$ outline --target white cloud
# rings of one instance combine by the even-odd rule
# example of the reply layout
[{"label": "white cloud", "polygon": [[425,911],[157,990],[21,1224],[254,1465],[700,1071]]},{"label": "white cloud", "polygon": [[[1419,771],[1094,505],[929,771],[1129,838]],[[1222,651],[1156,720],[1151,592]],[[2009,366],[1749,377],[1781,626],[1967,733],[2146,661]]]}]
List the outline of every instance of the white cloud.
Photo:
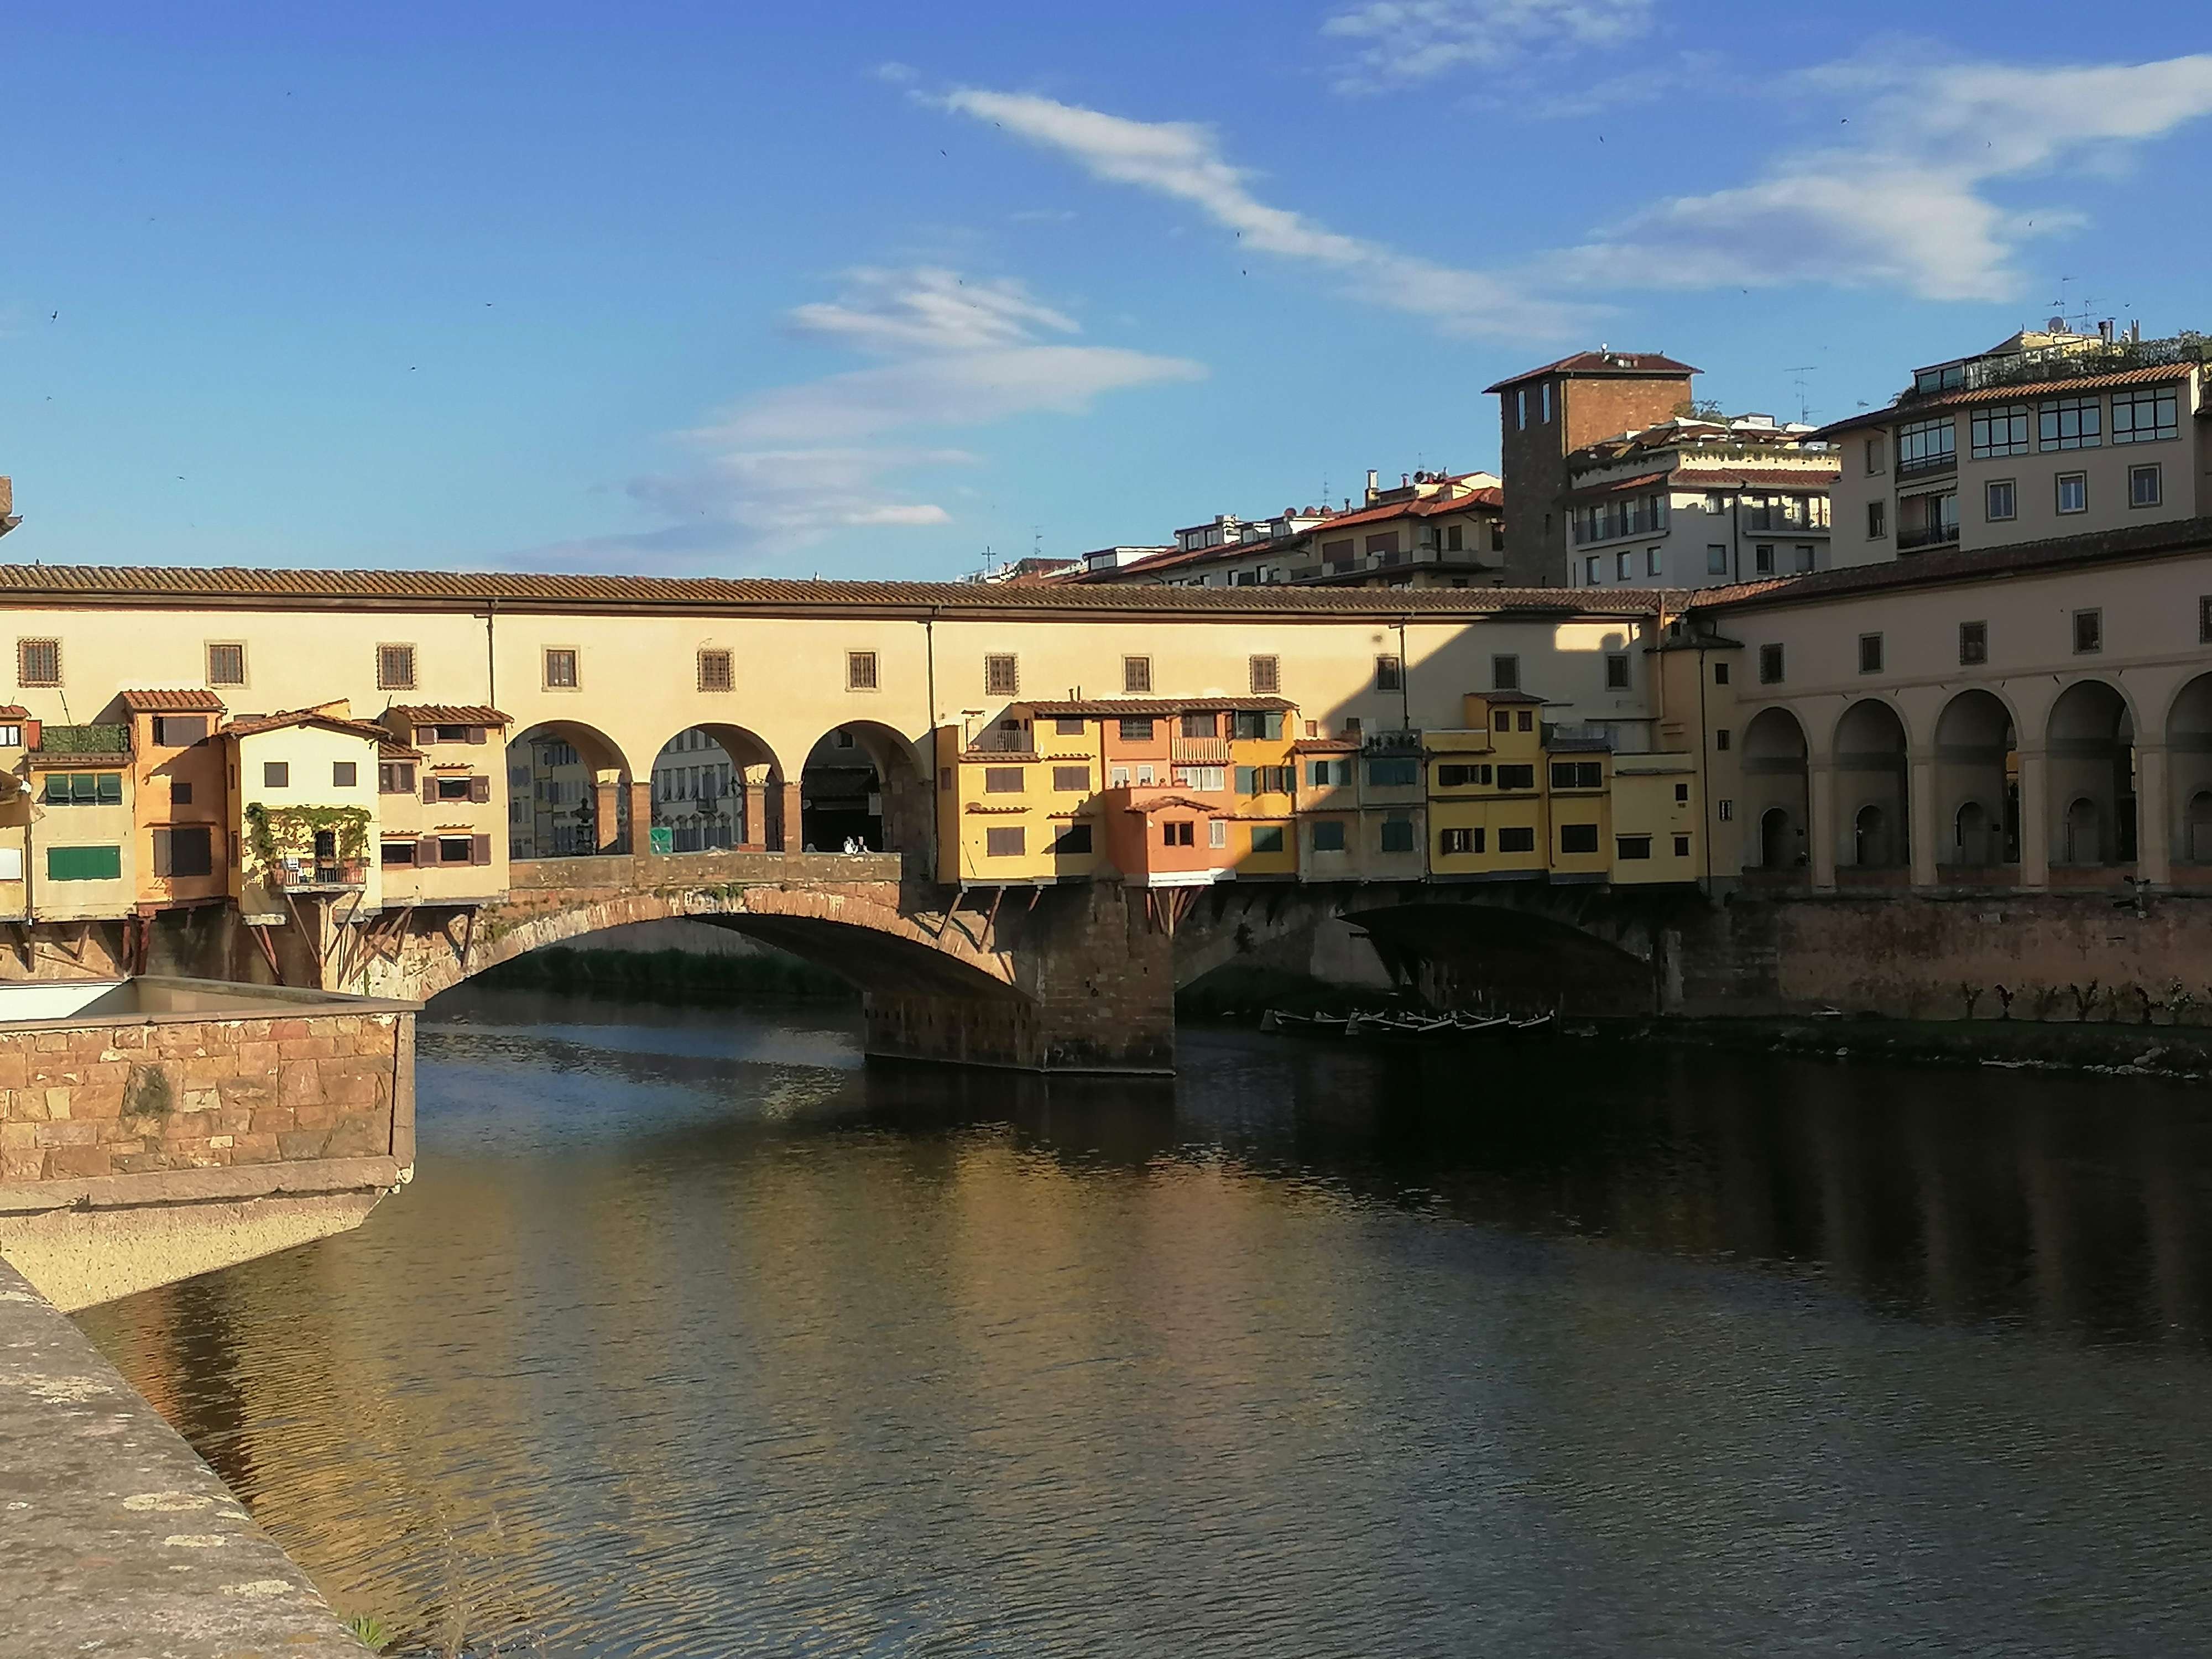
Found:
[{"label": "white cloud", "polygon": [[2007,206],[1991,192],[2096,159],[2109,164],[2135,146],[2212,113],[2212,54],[2142,64],[2026,68],[2002,64],[1863,60],[1810,70],[1800,79],[1807,92],[1838,100],[1837,142],[1788,154],[1751,184],[1659,201],[1606,236],[1562,255],[1558,268],[1571,280],[1600,288],[1755,286],[1806,282],[1896,289],[1923,299],[1984,301],[2016,298],[2025,289],[2013,258],[2029,238],[2079,228],[2087,220],[2068,202]]},{"label": "white cloud", "polygon": [[874,78],[888,83],[899,85],[910,84],[920,78],[920,71],[910,65],[893,60],[882,62],[873,66],[870,72]]},{"label": "white cloud", "polygon": [[1546,298],[1505,275],[1445,266],[1326,228],[1302,214],[1261,201],[1249,188],[1250,173],[1225,160],[1210,128],[1183,122],[1145,123],[1030,94],[963,88],[941,100],[950,110],[995,125],[1072,159],[1098,179],[1147,189],[1194,207],[1256,252],[1314,264],[1339,271],[1355,292],[1387,306],[1432,319],[1449,334],[1522,337],[1568,335],[1590,319],[1591,308]]},{"label": "white cloud", "polygon": [[978,457],[965,449],[878,441],[891,434],[929,428],[979,427],[1027,413],[1080,414],[1106,392],[1200,379],[1200,364],[1121,348],[1073,344],[1079,325],[1009,279],[970,281],[944,267],[856,270],[838,299],[799,306],[783,319],[788,332],[878,359],[872,365],[750,395],[682,438],[701,459],[676,471],[632,480],[631,498],[669,523],[644,534],[600,538],[531,551],[531,558],[567,564],[694,565],[769,556],[811,545],[842,530],[891,530],[949,524],[952,514],[907,484],[909,476],[976,465]]},{"label": "white cloud", "polygon": [[1391,85],[1425,81],[1452,71],[1500,68],[1534,56],[1617,46],[1638,38],[1650,28],[1656,0],[1369,0],[1331,15],[1322,26],[1323,34],[1358,43],[1352,65],[1338,82],[1343,91],[1370,91]]}]

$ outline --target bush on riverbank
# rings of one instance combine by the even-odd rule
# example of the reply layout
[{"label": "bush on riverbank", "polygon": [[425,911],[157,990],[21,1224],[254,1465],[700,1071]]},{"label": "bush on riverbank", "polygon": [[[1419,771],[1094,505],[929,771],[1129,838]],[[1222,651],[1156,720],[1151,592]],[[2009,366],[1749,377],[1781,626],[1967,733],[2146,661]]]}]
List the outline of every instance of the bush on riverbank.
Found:
[{"label": "bush on riverbank", "polygon": [[856,989],[838,975],[781,952],[703,955],[677,949],[642,951],[549,946],[520,956],[479,975],[479,982],[496,988],[550,989],[674,998],[714,998],[758,995],[852,1000]]}]

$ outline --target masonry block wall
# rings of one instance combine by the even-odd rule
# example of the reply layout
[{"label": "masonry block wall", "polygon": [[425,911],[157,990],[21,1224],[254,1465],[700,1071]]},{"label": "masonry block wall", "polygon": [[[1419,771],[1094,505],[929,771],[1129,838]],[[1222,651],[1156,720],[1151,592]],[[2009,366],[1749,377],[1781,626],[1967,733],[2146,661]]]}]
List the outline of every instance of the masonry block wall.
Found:
[{"label": "masonry block wall", "polygon": [[411,1015],[386,1012],[303,1018],[179,1020],[0,1032],[0,1182],[15,1183],[390,1154],[411,1164]]}]

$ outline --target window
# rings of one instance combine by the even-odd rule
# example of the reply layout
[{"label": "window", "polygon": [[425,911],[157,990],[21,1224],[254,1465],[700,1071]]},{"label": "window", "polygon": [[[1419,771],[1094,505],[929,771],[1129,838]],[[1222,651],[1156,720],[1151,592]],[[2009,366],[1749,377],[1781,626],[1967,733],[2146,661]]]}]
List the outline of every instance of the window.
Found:
[{"label": "window", "polygon": [[277,788],[289,787],[289,762],[264,762],[263,768],[263,787]]},{"label": "window", "polygon": [[1608,653],[1605,659],[1605,689],[1614,690],[1625,690],[1630,689],[1630,659],[1626,653]]},{"label": "window", "polygon": [[1050,844],[1049,852],[1055,855],[1088,854],[1092,852],[1092,827],[1089,823],[1070,823],[1061,829]]},{"label": "window", "polygon": [[1621,581],[1630,580],[1633,574],[1633,552],[1630,550],[1620,550],[1615,555],[1616,579]]},{"label": "window", "polygon": [[1114,766],[1110,773],[1110,787],[1117,789],[1129,787],[1131,781],[1130,769],[1126,766]]},{"label": "window", "polygon": [[155,830],[152,839],[155,875],[164,877],[205,877],[213,873],[211,831],[204,826]]},{"label": "window", "polygon": [[1438,851],[1441,855],[1468,855],[1482,852],[1483,830],[1477,827],[1455,827],[1441,830],[1438,839]]},{"label": "window", "polygon": [[1880,539],[1887,537],[1887,501],[1880,500],[1867,502],[1867,535],[1869,539]]},{"label": "window", "polygon": [[[1277,740],[1282,736],[1283,716],[1281,711],[1271,710],[1260,711],[1242,710],[1232,712],[1231,737],[1239,740]],[[1347,729],[1357,731],[1356,722],[1346,722]]]},{"label": "window", "polygon": [[1687,804],[1690,798],[1690,786],[1686,783],[1676,783],[1674,787],[1674,799],[1676,804]]},{"label": "window", "polygon": [[2057,511],[2061,514],[2075,514],[2087,512],[2087,475],[2081,471],[2056,475]]},{"label": "window", "polygon": [[1733,800],[1726,798],[1718,800],[1716,805],[1716,815],[1718,821],[1724,822],[1731,821],[1733,817]]},{"label": "window", "polygon": [[850,651],[847,653],[847,690],[855,691],[872,691],[879,688],[877,653],[872,651]]},{"label": "window", "polygon": [[1215,738],[1218,733],[1218,718],[1214,713],[1185,713],[1179,717],[1179,733],[1185,738]]},{"label": "window", "polygon": [[413,644],[384,643],[376,647],[377,685],[380,690],[413,690],[416,685],[416,652]]},{"label": "window", "polygon": [[1652,837],[1649,835],[1616,836],[1616,857],[1621,860],[1649,860],[1651,856]]},{"label": "window", "polygon": [[1153,740],[1155,733],[1155,720],[1149,717],[1123,717],[1118,720],[1118,732],[1121,739],[1127,742],[1149,742]]},{"label": "window", "polygon": [[1900,477],[1945,470],[1955,465],[1956,426],[1955,418],[1946,416],[1901,425],[1897,433],[1897,469]]},{"label": "window", "polygon": [[412,838],[404,840],[392,839],[384,841],[381,845],[380,864],[386,867],[411,867],[416,863],[416,843]]},{"label": "window", "polygon": [[2203,596],[2198,599],[2199,643],[2212,643],[2212,596]]},{"label": "window", "polygon": [[19,724],[0,724],[0,747],[23,747],[23,727]]},{"label": "window", "polygon": [[55,882],[120,879],[120,846],[86,846],[82,847],[50,847],[47,853],[47,879]]},{"label": "window", "polygon": [[1784,647],[1779,643],[1761,644],[1759,652],[1759,682],[1763,684],[1780,684],[1784,677]]},{"label": "window", "polygon": [[2077,655],[2100,653],[2102,641],[2101,609],[2086,609],[2072,612],[2073,649]]},{"label": "window", "polygon": [[1962,622],[1959,626],[1959,661],[1961,665],[1978,665],[1986,664],[1988,658],[1988,626],[1985,621]]},{"label": "window", "polygon": [[1984,459],[2023,455],[2030,453],[2030,410],[2027,404],[2010,404],[1975,411],[1970,418],[1970,451],[1973,459]]},{"label": "window", "polygon": [[181,748],[194,745],[208,736],[209,722],[207,716],[156,716],[153,721],[153,740],[157,746]]},{"label": "window", "polygon": [[702,693],[728,693],[733,690],[732,653],[727,649],[700,649],[696,656],[696,689]]},{"label": "window", "polygon": [[1793,550],[1793,569],[1800,573],[1808,573],[1815,568],[1815,550],[1812,544],[1796,544]]},{"label": "window", "polygon": [[1587,585],[1596,585],[1601,581],[1600,556],[1596,555],[1589,555],[1584,561],[1584,579]]},{"label": "window", "polygon": [[1717,661],[1713,665],[1713,683],[1717,685],[1726,685],[1730,684],[1731,675],[1731,665],[1725,661]]},{"label": "window", "polygon": [[1732,736],[1729,728],[1717,728],[1715,732],[1715,747],[1717,750],[1724,751],[1730,750],[1732,744]]},{"label": "window", "polygon": [[1992,522],[2011,520],[2016,517],[2016,483],[2013,480],[1990,480],[1984,487],[1986,520]]},{"label": "window", "polygon": [[1656,546],[1646,549],[1646,562],[1645,575],[1656,576],[1662,574],[1662,548]]},{"label": "window", "polygon": [[546,689],[576,689],[580,686],[578,653],[573,647],[546,647],[543,653],[544,684]]},{"label": "window", "polygon": [[1706,574],[1725,574],[1728,571],[1728,550],[1725,544],[1708,544],[1706,550]]},{"label": "window", "polygon": [[1185,765],[1173,768],[1172,780],[1178,787],[1203,792],[1223,793],[1228,787],[1226,769],[1221,766],[1203,765],[1194,766]]},{"label": "window", "polygon": [[[465,802],[488,799],[488,779],[479,780],[463,775],[441,775],[434,780],[435,799],[441,802]],[[486,792],[481,795],[476,787],[480,781],[487,786]],[[690,799],[696,797],[695,793],[684,793],[679,798]]]},{"label": "window", "polygon": [[1519,659],[1516,654],[1501,654],[1492,656],[1492,689],[1498,690],[1515,690],[1520,689]]},{"label": "window", "polygon": [[246,684],[245,649],[243,643],[210,642],[206,646],[206,679],[210,686],[238,687]]},{"label": "window", "polygon": [[1500,826],[1498,837],[1498,850],[1500,854],[1516,853],[1532,853],[1535,851],[1534,827]]},{"label": "window", "polygon": [[1859,671],[1862,674],[1880,673],[1883,665],[1883,636],[1877,632],[1858,635],[1858,657]]},{"label": "window", "polygon": [[1604,769],[1602,761],[1565,762],[1555,761],[1550,764],[1550,787],[1554,790],[1596,789],[1604,787]]},{"label": "window", "polygon": [[1276,695],[1279,690],[1279,659],[1272,654],[1251,655],[1248,659],[1248,678],[1250,691],[1255,695]]},{"label": "window", "polygon": [[1864,453],[1865,471],[1868,475],[1876,475],[1884,471],[1887,466],[1885,434],[1877,433],[1870,435],[1865,440]]},{"label": "window", "polygon": [[2136,508],[2159,506],[2161,501],[2161,468],[2156,465],[2130,466],[2129,472],[2130,507]]},{"label": "window", "polygon": [[1548,423],[1552,417],[1552,387],[1547,380],[1540,386],[1540,421]]},{"label": "window", "polygon": [[1194,823],[1190,820],[1168,820],[1161,823],[1163,845],[1169,847],[1190,847],[1194,845]]},{"label": "window", "polygon": [[1018,767],[987,767],[984,775],[986,793],[1019,793],[1024,788],[1024,769]]},{"label": "window", "polygon": [[1515,394],[1516,429],[1525,429],[1528,424],[1528,408],[1527,388],[1516,388]]},{"label": "window", "polygon": [[357,762],[332,762],[332,787],[337,788],[350,788],[357,787]]},{"label": "window", "polygon": [[1533,730],[1534,718],[1532,712],[1525,709],[1517,712],[1516,720],[1517,732],[1527,733]]},{"label": "window", "polygon": [[1402,690],[1404,681],[1401,659],[1395,654],[1383,654],[1376,656],[1375,670],[1375,690],[1381,692]]},{"label": "window", "polygon": [[1149,694],[1152,689],[1152,660],[1147,656],[1127,656],[1123,658],[1123,690],[1126,694]]},{"label": "window", "polygon": [[[412,794],[416,787],[416,769],[411,762],[383,762],[379,765],[379,789],[380,793],[390,794],[399,793]],[[526,783],[529,778],[526,773],[521,781]]]},{"label": "window", "polygon": [[1308,781],[1310,787],[1319,788],[1346,786],[1352,782],[1352,763],[1347,759],[1310,761],[1308,770]]},{"label": "window", "polygon": [[27,687],[54,687],[62,684],[60,642],[56,639],[26,638],[18,641],[18,684]]},{"label": "window", "polygon": [[2098,398],[2075,398],[2051,399],[2039,404],[2039,448],[2045,452],[2098,447],[2101,442],[2101,403]]},{"label": "window", "polygon": [[1023,856],[1025,849],[1024,831],[1022,827],[991,827],[986,830],[986,857],[995,858]]},{"label": "window", "polygon": [[1368,535],[1364,540],[1364,550],[1370,556],[1382,557],[1387,561],[1399,551],[1399,534],[1395,532]]},{"label": "window", "polygon": [[1012,654],[988,654],[984,660],[986,695],[1012,696],[1018,694],[1018,658]]},{"label": "window", "polygon": [[2178,435],[2177,388],[2168,386],[2114,392],[2112,401],[2112,441],[2115,445],[2171,439]]},{"label": "window", "polygon": [[1411,853],[1415,850],[1414,828],[1411,816],[1401,814],[1389,814],[1382,819],[1379,827],[1379,851],[1387,854]]},{"label": "window", "polygon": [[1511,711],[1500,708],[1492,713],[1492,725],[1495,731],[1501,733],[1510,732],[1511,724]]},{"label": "window", "polygon": [[473,853],[473,838],[469,836],[444,836],[437,839],[439,861],[442,864],[465,865],[475,862]]},{"label": "window", "polygon": [[1489,764],[1447,763],[1439,764],[1437,769],[1437,783],[1439,787],[1447,788],[1490,785],[1493,770]]},{"label": "window", "polygon": [[1236,785],[1238,794],[1248,796],[1273,793],[1289,793],[1294,785],[1294,769],[1287,766],[1270,767],[1241,767],[1236,768]]},{"label": "window", "polygon": [[1583,824],[1562,824],[1559,830],[1559,849],[1562,854],[1585,854],[1597,853],[1599,845],[1599,831],[1596,823]]},{"label": "window", "polygon": [[1691,855],[1691,836],[1686,834],[1677,834],[1673,836],[1673,848],[1674,855],[1678,858],[1686,858]]},{"label": "window", "polygon": [[951,793],[954,790],[956,775],[954,768],[940,768],[939,774],[939,786],[941,792]]},{"label": "window", "polygon": [[1759,544],[1755,545],[1754,555],[1754,574],[1763,575],[1773,574],[1775,570],[1774,547],[1770,544]]},{"label": "window", "polygon": [[190,781],[172,779],[170,787],[172,806],[191,805],[193,796],[192,786]]},{"label": "window", "polygon": [[[1280,854],[1285,850],[1285,830],[1282,825],[1255,825],[1251,829],[1250,848],[1254,854]],[[1214,820],[1214,828],[1225,829],[1224,820]]]},{"label": "window", "polygon": [[1419,762],[1413,757],[1370,758],[1367,763],[1367,782],[1370,787],[1384,787],[1413,786],[1419,781]]},{"label": "window", "polygon": [[1496,769],[1497,787],[1502,791],[1530,791],[1535,788],[1535,769],[1533,763],[1521,764],[1498,764]]},{"label": "window", "polygon": [[1311,846],[1316,852],[1343,852],[1346,848],[1345,825],[1342,820],[1315,820],[1311,829]]},{"label": "window", "polygon": [[1089,790],[1091,773],[1086,766],[1055,766],[1053,769],[1053,788],[1055,793],[1085,793]]}]

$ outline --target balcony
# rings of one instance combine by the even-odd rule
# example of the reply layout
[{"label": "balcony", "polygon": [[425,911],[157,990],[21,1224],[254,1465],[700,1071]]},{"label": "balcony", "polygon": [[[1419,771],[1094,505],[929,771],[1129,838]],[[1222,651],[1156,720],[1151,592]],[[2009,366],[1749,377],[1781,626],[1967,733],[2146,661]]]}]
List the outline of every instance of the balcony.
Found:
[{"label": "balcony", "polygon": [[1899,553],[1955,545],[1960,538],[1959,526],[1954,523],[1911,529],[1900,529],[1897,537],[1897,547]]},{"label": "balcony", "polygon": [[1957,454],[1954,450],[1942,453],[1898,460],[1895,475],[1900,479],[1930,477],[1955,472],[1957,466]]},{"label": "balcony", "polygon": [[1743,528],[1747,532],[1780,533],[1800,532],[1827,534],[1832,527],[1825,513],[1809,513],[1770,507],[1746,509],[1743,517]]},{"label": "balcony", "polygon": [[366,885],[368,867],[365,859],[328,860],[287,857],[265,868],[262,878],[268,888],[296,892],[359,890]]},{"label": "balcony", "polygon": [[1227,765],[1231,759],[1231,749],[1228,740],[1218,738],[1188,737],[1176,736],[1170,738],[1170,763],[1212,766]]}]

